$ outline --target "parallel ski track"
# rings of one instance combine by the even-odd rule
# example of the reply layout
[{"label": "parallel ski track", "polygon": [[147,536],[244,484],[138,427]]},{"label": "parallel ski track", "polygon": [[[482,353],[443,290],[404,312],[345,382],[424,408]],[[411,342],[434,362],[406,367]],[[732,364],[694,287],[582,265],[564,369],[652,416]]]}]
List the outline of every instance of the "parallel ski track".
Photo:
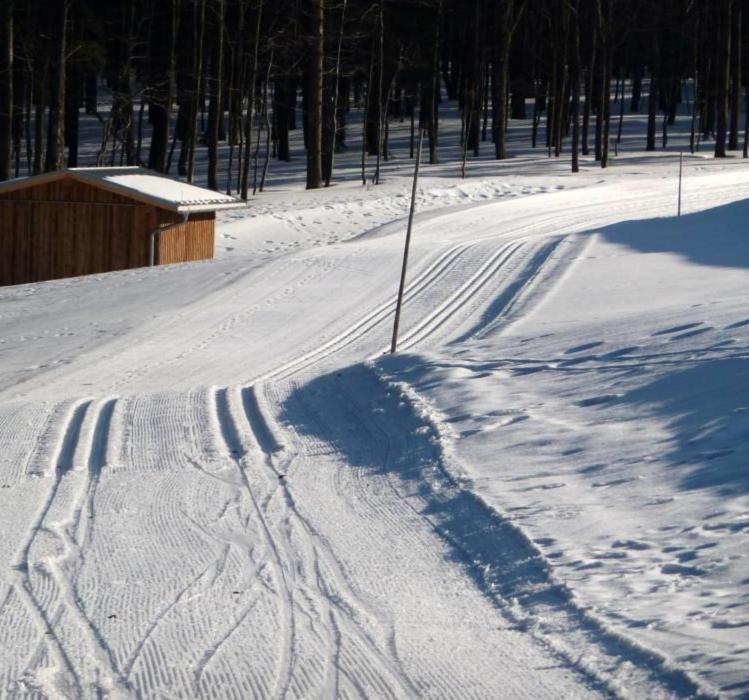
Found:
[{"label": "parallel ski track", "polygon": [[[400,350],[415,349],[440,330],[442,340],[449,340],[449,329],[442,329],[445,322],[456,318],[472,299],[522,247],[517,245],[506,259],[501,257],[508,247],[517,243],[524,244],[549,237],[556,238],[570,233],[594,229],[618,220],[630,213],[644,219],[649,213],[657,214],[663,210],[662,196],[637,196],[618,200],[614,215],[609,214],[597,223],[592,215],[600,211],[601,203],[578,205],[541,218],[536,214],[522,215],[512,230],[499,233],[483,233],[449,246],[408,281],[404,298],[404,306],[411,304],[420,296],[426,295],[441,282],[451,265],[458,265],[467,253],[483,243],[496,241],[501,245],[479,274],[472,275],[444,302],[415,328],[406,330],[399,343]],[[300,373],[332,357],[370,335],[376,328],[391,321],[395,308],[395,296],[381,302],[357,321],[324,343],[269,371],[245,380],[244,384],[284,379]],[[529,270],[527,283],[513,295],[496,315],[498,323],[520,295],[533,286],[547,256],[536,269]],[[725,199],[725,188],[707,188],[701,192],[701,203],[710,202],[717,192]],[[432,217],[430,224],[455,217],[458,222],[459,213],[451,212],[441,217]],[[384,346],[368,357],[375,358],[387,350]],[[747,187],[741,186],[736,189],[744,192]]]},{"label": "parallel ski track", "polygon": [[[380,614],[354,590],[329,547],[300,514],[284,476],[293,456],[273,428],[270,410],[260,410],[261,382],[278,381],[299,375],[367,337],[377,327],[389,320],[395,306],[392,299],[384,301],[331,339],[247,383],[244,388],[215,390],[214,409],[224,455],[234,464],[264,540],[273,574],[282,622],[281,648],[275,675],[274,697],[288,694],[294,682],[295,616],[306,613],[304,600],[313,600],[329,622],[328,690],[338,692],[344,640],[352,641],[362,651],[358,663],[367,670],[367,687],[411,695],[416,693],[388,642],[383,647],[379,640],[391,638],[391,630],[370,631],[383,623]],[[120,670],[96,623],[89,617],[77,592],[75,579],[94,524],[95,501],[100,472],[106,464],[110,425],[116,398],[97,401],[87,399],[71,404],[59,433],[59,444],[52,460],[52,485],[15,558],[13,586],[34,620],[47,655],[60,672],[55,686],[38,686],[41,692],[84,695],[93,687],[98,694],[134,692],[128,678],[150,635],[150,630]],[[583,205],[543,219],[527,216],[533,220],[508,232],[482,235],[449,246],[407,283],[406,305],[425,295],[483,243],[510,237],[468,278],[401,339],[401,349],[413,349],[451,325],[512,258],[532,240],[549,235],[545,228],[554,224],[553,235],[592,227],[589,216],[602,205]],[[77,668],[67,644],[55,629],[71,618],[90,659],[84,670]],[[170,362],[203,349],[260,307],[260,302],[247,311],[229,315],[216,329]],[[617,201],[616,218],[631,210],[639,216],[662,210],[661,197],[651,198],[635,197]],[[33,560],[33,549],[41,532],[57,541],[58,554],[42,564]],[[204,669],[253,608],[252,604],[208,653],[197,673],[198,682]],[[262,496],[248,475],[260,459],[269,488]],[[269,522],[265,510],[272,499],[283,504],[287,514],[281,522]],[[39,651],[32,655],[27,675],[32,688],[36,666],[45,656]],[[527,285],[532,286],[547,256],[526,273]],[[704,188],[702,202],[710,201],[718,188]],[[499,316],[516,301],[525,284],[499,311]],[[307,283],[324,271],[303,275],[298,283]],[[263,304],[284,295],[283,290],[270,293]],[[345,603],[330,595],[331,590],[345,593]],[[301,568],[295,561],[300,553],[305,561]],[[315,573],[298,580],[299,571]],[[348,677],[346,681],[357,686],[356,678]]]},{"label": "parallel ski track", "polygon": [[[303,615],[318,625],[323,621],[322,639],[327,651],[327,689],[331,694],[337,691],[340,673],[347,674],[347,681],[352,683],[357,673],[361,675],[359,681],[383,696],[402,695],[415,696],[416,692],[387,643],[384,647],[376,640],[390,638],[393,631],[381,628],[382,614],[371,607],[352,587],[337,560],[323,540],[300,513],[285,478],[291,459],[283,442],[277,437],[278,431],[258,395],[258,387],[247,387],[242,389],[218,389],[215,393],[216,419],[225,457],[234,463],[261,527],[274,570],[281,626],[279,659],[272,696],[303,695],[309,690],[300,685],[305,674],[295,672],[294,655],[297,632],[296,618]],[[345,646],[360,650],[355,655],[356,673],[348,673],[339,660]],[[272,503],[284,511],[272,523],[265,513]],[[264,484],[268,490],[265,494],[257,492]]]},{"label": "parallel ski track", "polygon": [[[114,662],[112,654],[95,622],[88,616],[77,590],[76,580],[83,560],[83,551],[93,524],[94,500],[100,473],[106,462],[106,448],[115,398],[102,401],[84,400],[71,404],[60,432],[59,442],[50,464],[52,482],[47,496],[16,557],[14,589],[20,594],[37,625],[42,642],[52,662],[65,679],[62,684],[46,688],[43,680],[41,689],[52,694],[75,691],[79,696],[94,686],[100,693],[123,692],[128,688]],[[63,619],[70,618],[76,631],[75,637],[86,651],[85,676],[71,658],[82,649],[65,641],[56,629]],[[34,562],[33,548],[41,533],[55,541],[57,554]],[[38,652],[32,656],[32,665],[26,673],[32,686],[36,685],[34,664],[42,657]]]},{"label": "parallel ski track", "polygon": [[[460,313],[480,291],[527,242],[528,238],[519,237],[520,230],[514,229],[513,240],[500,246],[481,267],[425,318],[402,337],[400,347],[405,350],[415,347],[437,332],[448,321]],[[392,300],[381,303],[351,326],[316,348],[250,382],[245,391],[253,391],[253,384],[258,382],[279,381],[300,374],[322,361],[332,357],[368,334],[392,314],[395,305]],[[489,234],[450,246],[408,282],[404,303],[412,303],[414,299],[439,281],[447,269],[481,241],[497,238]],[[585,214],[594,207],[583,206],[574,215],[549,217],[539,224],[538,219],[528,225],[526,235],[533,235],[531,231],[552,222],[559,224],[555,229],[556,235],[579,230],[589,222]],[[556,244],[552,244],[548,255],[534,256],[534,267],[526,272],[526,280],[496,313],[495,319],[489,326],[494,327],[514,304],[520,295],[537,282],[538,273]],[[651,210],[658,211],[662,207],[655,202],[649,206],[639,198],[632,198],[631,203],[640,217]],[[593,674],[592,678],[606,687],[609,679]],[[670,695],[670,690],[661,687],[657,694]],[[557,650],[566,663],[572,660]],[[614,686],[609,686],[609,692],[619,695]],[[656,669],[647,669],[644,673],[648,674]],[[587,674],[583,666],[580,671]],[[672,673],[661,670],[666,675]]]}]

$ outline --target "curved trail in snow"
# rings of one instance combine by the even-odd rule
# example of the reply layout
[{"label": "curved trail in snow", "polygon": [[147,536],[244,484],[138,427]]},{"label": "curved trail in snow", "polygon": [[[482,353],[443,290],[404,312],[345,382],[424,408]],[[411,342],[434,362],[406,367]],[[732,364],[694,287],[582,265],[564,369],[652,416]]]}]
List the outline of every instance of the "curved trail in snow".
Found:
[{"label": "curved trail in snow", "polygon": [[[14,569],[0,580],[0,627],[12,622],[4,636],[5,683],[49,694],[144,696],[181,693],[203,697],[416,696],[454,697],[617,696],[680,697],[694,695],[698,688],[677,670],[587,618],[558,589],[530,543],[447,476],[434,429],[403,396],[357,363],[380,354],[388,341],[393,309],[393,266],[401,253],[400,221],[329,250],[290,254],[260,272],[237,275],[162,327],[158,321],[88,353],[86,369],[51,369],[44,379],[69,396],[85,376],[103,398],[60,402],[32,420],[0,414],[0,448],[20,438],[48,446],[12,477],[35,505],[24,531],[15,532]],[[415,351],[477,336],[523,315],[580,252],[585,238],[569,236],[629,217],[656,216],[665,212],[662,195],[638,191],[609,202],[601,190],[556,194],[424,216],[416,231],[413,263],[407,286],[401,349]],[[692,206],[709,206],[749,193],[748,184],[701,188]],[[44,382],[30,379],[24,388],[32,397],[43,391]],[[332,291],[347,299],[340,305],[326,304]],[[548,199],[559,207],[552,213],[537,210]]]}]

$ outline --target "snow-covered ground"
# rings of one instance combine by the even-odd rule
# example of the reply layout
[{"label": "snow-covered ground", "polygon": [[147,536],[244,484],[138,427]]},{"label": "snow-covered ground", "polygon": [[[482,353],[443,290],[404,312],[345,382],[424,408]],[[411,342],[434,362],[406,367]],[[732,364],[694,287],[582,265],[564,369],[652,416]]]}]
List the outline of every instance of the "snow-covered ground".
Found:
[{"label": "snow-covered ground", "polygon": [[505,163],[472,162],[466,181],[447,165],[425,166],[419,193],[399,355],[387,356],[410,191],[407,160],[386,163],[384,185],[364,188],[356,182],[356,152],[342,157],[347,180],[327,190],[306,193],[289,169],[248,210],[221,214],[215,261],[0,288],[0,695],[194,697],[686,697],[749,694],[749,373],[749,203],[749,166],[736,159],[685,158],[684,216],[675,219],[677,162],[673,152],[646,156],[631,145],[605,172],[586,162],[580,176],[527,152]]}]

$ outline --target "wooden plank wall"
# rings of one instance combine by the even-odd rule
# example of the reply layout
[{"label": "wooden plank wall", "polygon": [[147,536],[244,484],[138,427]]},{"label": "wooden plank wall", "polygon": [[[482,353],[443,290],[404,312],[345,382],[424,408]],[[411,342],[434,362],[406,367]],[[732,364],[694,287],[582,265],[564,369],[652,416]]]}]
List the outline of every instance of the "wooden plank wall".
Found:
[{"label": "wooden plank wall", "polygon": [[89,185],[70,180],[60,180],[55,182],[23,189],[0,197],[0,285],[18,284],[144,266],[149,262],[149,232],[159,224],[162,212],[157,209]]},{"label": "wooden plank wall", "polygon": [[[214,258],[215,212],[191,214],[187,222],[160,234],[157,249],[157,264],[166,264]],[[180,217],[169,212],[160,212],[162,224],[167,225],[179,221]]]}]

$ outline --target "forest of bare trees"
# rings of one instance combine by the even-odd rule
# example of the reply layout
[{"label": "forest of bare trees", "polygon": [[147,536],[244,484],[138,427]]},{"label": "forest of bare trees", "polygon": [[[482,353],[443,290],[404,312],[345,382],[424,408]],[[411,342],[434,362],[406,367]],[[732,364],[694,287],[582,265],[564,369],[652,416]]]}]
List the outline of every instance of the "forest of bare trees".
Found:
[{"label": "forest of bare trees", "polygon": [[590,155],[606,168],[612,147],[620,138],[624,112],[647,111],[641,146],[650,151],[665,147],[678,110],[691,115],[690,148],[708,141],[717,158],[739,149],[747,156],[746,115],[746,0],[249,0],[0,0],[0,179],[78,165],[81,140],[79,125],[82,112],[98,119],[96,162],[101,165],[137,164],[194,181],[197,154],[206,149],[208,187],[246,197],[264,184],[269,158],[290,159],[289,132],[303,128],[308,188],[319,188],[335,179],[335,154],[346,148],[347,117],[353,106],[361,108],[365,127],[361,159],[374,158],[376,183],[382,159],[388,159],[390,120],[411,121],[411,157],[419,127],[425,129],[425,149],[432,164],[439,159],[440,113],[445,97],[458,103],[462,116],[461,140],[467,158],[488,151],[498,160],[511,156],[505,134],[511,119],[530,119],[532,144],[552,157],[570,153],[573,171],[579,167],[579,155]]}]

